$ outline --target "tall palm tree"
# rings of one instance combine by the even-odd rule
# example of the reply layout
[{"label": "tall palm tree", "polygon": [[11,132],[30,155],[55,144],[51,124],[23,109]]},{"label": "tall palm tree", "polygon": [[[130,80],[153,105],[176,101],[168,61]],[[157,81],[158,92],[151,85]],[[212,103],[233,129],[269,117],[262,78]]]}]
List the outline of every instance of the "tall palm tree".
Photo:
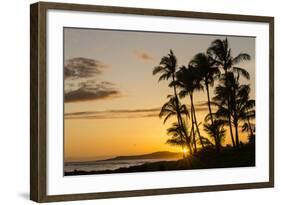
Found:
[{"label": "tall palm tree", "polygon": [[226,119],[228,122],[229,129],[230,131],[230,135],[233,146],[233,147],[237,147],[234,137],[232,129],[233,121],[232,117],[233,111],[233,106],[230,106],[235,104],[233,101],[233,99],[235,98],[231,97],[232,89],[233,85],[230,85],[230,82],[234,82],[229,80],[229,82],[227,82],[226,75],[230,75],[230,73],[229,73],[222,75],[222,76],[220,80],[221,83],[215,88],[215,95],[213,98],[213,104],[217,106],[218,108],[216,115],[217,118]]},{"label": "tall palm tree", "polygon": [[[162,57],[162,58],[158,66],[155,67],[153,71],[153,75],[160,74],[159,80],[158,81],[166,80],[170,80],[170,82],[169,86],[174,88],[173,89],[175,98],[175,105],[176,105],[175,109],[177,116],[178,124],[182,126],[183,126],[183,121],[181,116],[179,102],[176,86],[175,84],[176,80],[177,63],[177,59],[172,50],[170,50],[169,54],[166,56]],[[187,139],[188,135],[185,130],[185,132],[184,134]]]},{"label": "tall palm tree", "polygon": [[[218,66],[224,70],[224,73],[226,77],[226,81],[224,82],[228,83],[228,72],[231,71],[243,76],[247,79],[251,78],[250,77],[249,73],[244,69],[235,65],[237,65],[241,62],[243,61],[247,61],[251,59],[250,55],[246,53],[241,53],[239,54],[235,57],[232,56],[231,49],[229,46],[228,40],[226,37],[224,40],[218,39],[214,40],[211,44],[207,51],[208,55],[211,56]],[[231,115],[229,111],[228,115],[228,119],[229,127],[231,138],[233,138],[233,133],[231,125]],[[227,99],[227,104],[229,110],[230,107],[230,99]],[[235,147],[239,147],[239,143],[235,145],[237,146]]]},{"label": "tall palm tree", "polygon": [[199,83],[198,78],[198,72],[190,65],[189,64],[188,68],[184,66],[180,67],[180,68],[176,75],[178,80],[174,83],[181,89],[178,95],[182,98],[188,96],[189,96],[190,100],[191,108],[191,113],[192,125],[191,129],[193,133],[193,140],[195,144],[195,151],[197,150],[194,129],[195,131],[194,124],[196,128],[196,131],[198,134],[201,146],[204,150],[204,145],[203,141],[198,124],[197,120],[195,107],[194,104],[193,95],[195,91],[203,90],[203,86]]},{"label": "tall palm tree", "polygon": [[[207,100],[209,113],[212,127],[216,127],[214,125],[214,121],[211,106],[210,94],[209,87],[213,87],[215,79],[219,77],[220,73],[220,71],[216,63],[211,57],[204,53],[197,53],[193,58],[190,63],[194,68],[196,68],[199,73],[199,80],[201,81],[205,88],[207,95]],[[216,136],[216,132],[212,132],[213,135],[210,135],[215,139],[216,145],[218,152],[220,148],[220,144],[216,144],[220,141],[217,138],[220,136]]]},{"label": "tall palm tree", "polygon": [[244,114],[242,110],[242,106],[245,101],[245,96],[243,96],[244,91],[242,90],[250,86],[240,85],[239,80],[239,73],[236,74],[236,76],[233,72],[229,72],[227,75],[228,82],[227,83],[228,90],[230,90],[229,97],[228,96],[230,107],[230,112],[232,117],[235,130],[235,139],[237,148],[239,148],[240,143],[239,136],[239,130],[238,132],[239,125],[239,121],[242,115]]},{"label": "tall palm tree", "polygon": [[237,142],[234,138],[232,127],[232,124],[234,128],[235,127],[234,123],[233,114],[234,113],[235,97],[233,97],[233,87],[236,86],[233,80],[230,79],[233,73],[231,72],[232,73],[227,72],[229,73],[222,75],[222,77],[220,80],[221,83],[215,88],[215,95],[213,98],[213,104],[217,106],[218,108],[216,115],[219,118],[226,119],[228,122],[229,129],[230,131],[230,135],[233,146],[233,147],[237,147],[239,146],[235,143]]},{"label": "tall palm tree", "polygon": [[[188,117],[189,115],[189,113],[185,105],[177,104],[176,101],[177,103],[175,96],[169,95],[168,98],[169,99],[162,107],[159,114],[160,119],[161,118],[165,117],[163,122],[164,124],[168,121],[167,120],[174,116],[178,116],[177,106],[179,106],[179,108],[180,116],[184,114],[185,115]],[[179,122],[178,120],[177,126],[181,126],[180,132],[181,131],[184,138],[185,143],[186,141],[186,145],[189,149],[190,147],[190,143],[191,141],[189,136],[187,134],[186,136],[187,130],[184,122],[183,120],[181,125]],[[190,149],[190,153],[192,153],[192,149]]]}]

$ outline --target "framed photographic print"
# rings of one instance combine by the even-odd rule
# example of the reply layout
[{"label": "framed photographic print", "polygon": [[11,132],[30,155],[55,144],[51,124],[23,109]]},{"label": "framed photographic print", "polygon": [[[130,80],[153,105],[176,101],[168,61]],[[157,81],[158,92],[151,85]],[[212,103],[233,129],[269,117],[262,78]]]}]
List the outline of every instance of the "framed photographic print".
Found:
[{"label": "framed photographic print", "polygon": [[31,5],[30,37],[31,83],[30,193],[31,201],[44,202],[184,193],[274,187],[274,18],[270,17],[133,8],[39,2]]}]

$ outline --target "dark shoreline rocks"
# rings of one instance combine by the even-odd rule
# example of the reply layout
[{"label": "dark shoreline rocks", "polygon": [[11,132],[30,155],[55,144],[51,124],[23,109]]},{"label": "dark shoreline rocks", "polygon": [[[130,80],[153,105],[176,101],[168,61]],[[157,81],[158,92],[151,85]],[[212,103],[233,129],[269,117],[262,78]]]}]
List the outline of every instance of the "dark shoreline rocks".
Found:
[{"label": "dark shoreline rocks", "polygon": [[224,168],[242,167],[246,167],[255,166],[255,153],[253,148],[249,145],[245,145],[239,150],[235,150],[231,148],[224,148],[219,154],[211,150],[207,151],[201,151],[186,159],[182,159],[175,161],[162,161],[147,163],[140,165],[128,167],[120,168],[114,170],[90,171],[75,170],[71,172],[64,172],[65,176],[86,175],[103,174],[124,173],[143,172],[166,171],[184,170],[199,169]]}]

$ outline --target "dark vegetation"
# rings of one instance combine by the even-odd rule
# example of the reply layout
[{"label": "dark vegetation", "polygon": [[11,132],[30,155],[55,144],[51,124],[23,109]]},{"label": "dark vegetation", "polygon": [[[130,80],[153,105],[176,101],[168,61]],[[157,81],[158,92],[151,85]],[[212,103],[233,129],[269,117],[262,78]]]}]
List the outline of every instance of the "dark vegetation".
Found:
[{"label": "dark vegetation", "polygon": [[134,166],[126,168],[121,168],[114,170],[90,171],[83,171],[75,170],[71,172],[65,172],[65,176],[78,175],[106,174],[117,173],[144,172],[161,171],[183,170],[198,169],[220,168],[242,167],[255,166],[255,152],[253,144],[243,144],[238,152],[230,147],[224,147],[219,154],[214,150],[212,149],[208,151],[200,151],[185,159],[181,159],[176,161],[162,161],[150,163],[146,163],[142,165]]}]

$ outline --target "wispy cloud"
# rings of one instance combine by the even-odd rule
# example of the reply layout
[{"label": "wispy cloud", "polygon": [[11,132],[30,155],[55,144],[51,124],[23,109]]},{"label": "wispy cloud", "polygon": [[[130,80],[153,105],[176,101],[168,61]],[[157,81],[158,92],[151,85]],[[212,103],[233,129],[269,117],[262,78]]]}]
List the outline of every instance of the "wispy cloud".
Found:
[{"label": "wispy cloud", "polygon": [[[131,118],[140,118],[159,117],[159,113],[161,109],[160,107],[156,107],[158,108],[138,109],[119,109],[113,110],[93,111],[79,112],[65,113],[65,119],[110,119]],[[195,104],[196,110],[198,112],[206,112],[208,108],[206,103],[197,103],[199,104]]]},{"label": "wispy cloud", "polygon": [[194,105],[194,106],[197,112],[198,111],[208,111],[208,106],[207,102],[205,102],[199,101],[201,102],[196,102]]},{"label": "wispy cloud", "polygon": [[79,84],[77,89],[69,91],[70,92],[65,92],[64,96],[64,100],[66,103],[71,102],[77,102],[95,100],[111,98],[120,97],[121,95],[120,91],[119,91],[114,87],[115,85],[107,81],[97,82],[94,80],[89,80]]},{"label": "wispy cloud", "polygon": [[141,60],[148,61],[154,60],[153,56],[147,52],[143,51],[135,51],[134,54],[137,58]]},{"label": "wispy cloud", "polygon": [[87,58],[77,57],[78,58],[74,58],[66,60],[64,66],[64,74],[65,78],[86,78],[101,74],[102,73],[102,69],[109,67],[109,66],[96,60]]},{"label": "wispy cloud", "polygon": [[96,111],[82,112],[66,113],[65,116],[66,119],[110,119],[129,118],[139,118],[154,117],[158,117],[158,116],[160,109],[161,108],[154,108],[150,109],[126,109],[112,110]]}]

